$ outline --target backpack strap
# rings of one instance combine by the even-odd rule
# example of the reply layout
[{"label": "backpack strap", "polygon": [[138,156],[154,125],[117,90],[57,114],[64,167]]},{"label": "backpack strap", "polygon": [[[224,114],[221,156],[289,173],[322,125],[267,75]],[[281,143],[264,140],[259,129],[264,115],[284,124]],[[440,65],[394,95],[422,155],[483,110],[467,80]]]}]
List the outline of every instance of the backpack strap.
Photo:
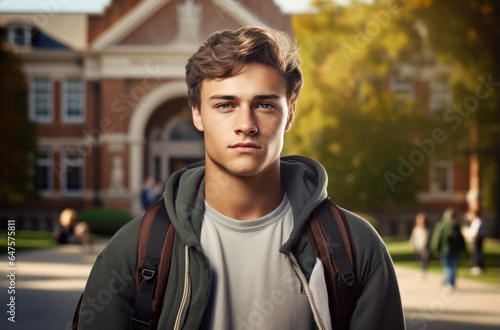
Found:
[{"label": "backpack strap", "polygon": [[170,220],[164,204],[163,197],[147,210],[142,220],[139,231],[136,270],[136,295],[134,311],[134,315],[131,319],[131,325],[132,329],[137,330],[156,329],[156,328],[167,283],[171,260],[174,236],[174,226],[170,226]]},{"label": "backpack strap", "polygon": [[83,297],[83,292],[80,297],[74,314],[72,326],[72,330],[77,330],[78,328],[80,313],[81,306]]},{"label": "backpack strap", "polygon": [[316,256],[322,260],[325,270],[325,277],[328,290],[330,314],[335,325],[334,329],[348,329],[351,317],[355,309],[357,297],[357,291],[355,267],[352,266],[356,264],[354,246],[352,238],[347,222],[343,213],[337,205],[330,200],[328,198],[316,208],[309,222],[306,232],[313,249]]}]

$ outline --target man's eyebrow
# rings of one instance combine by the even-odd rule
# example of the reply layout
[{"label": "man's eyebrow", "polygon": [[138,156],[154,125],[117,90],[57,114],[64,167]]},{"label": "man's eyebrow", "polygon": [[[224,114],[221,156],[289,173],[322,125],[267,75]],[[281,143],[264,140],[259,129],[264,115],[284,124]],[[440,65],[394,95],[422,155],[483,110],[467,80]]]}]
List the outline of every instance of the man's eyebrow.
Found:
[{"label": "man's eyebrow", "polygon": [[[238,96],[232,95],[216,94],[209,97],[209,100],[221,100],[219,99],[228,100],[236,100]],[[282,96],[272,93],[274,94],[267,94],[257,95],[252,98],[255,100],[276,99],[278,99],[282,97]]]},{"label": "man's eyebrow", "polygon": [[227,95],[217,94],[215,95],[211,95],[213,96],[209,97],[209,100],[216,100],[220,99],[227,100],[233,100],[237,99],[237,97],[233,95]]},{"label": "man's eyebrow", "polygon": [[281,98],[281,96],[277,94],[266,94],[262,95],[257,95],[253,98],[257,100],[270,99],[277,99]]}]

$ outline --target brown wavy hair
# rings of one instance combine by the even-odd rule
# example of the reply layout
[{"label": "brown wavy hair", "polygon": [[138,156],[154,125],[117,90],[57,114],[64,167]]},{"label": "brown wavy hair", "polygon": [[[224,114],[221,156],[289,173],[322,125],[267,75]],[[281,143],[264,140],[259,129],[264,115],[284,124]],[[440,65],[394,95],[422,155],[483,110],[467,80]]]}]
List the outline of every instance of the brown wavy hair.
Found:
[{"label": "brown wavy hair", "polygon": [[200,96],[202,81],[206,78],[224,78],[233,75],[243,68],[246,63],[256,62],[271,66],[285,77],[287,84],[287,99],[289,106],[298,99],[303,83],[302,74],[300,68],[301,61],[298,55],[298,47],[290,39],[286,33],[266,27],[246,26],[235,30],[223,30],[211,34],[207,40],[188,61],[186,68],[186,81],[188,88],[188,101],[190,106],[201,110],[201,100]]}]

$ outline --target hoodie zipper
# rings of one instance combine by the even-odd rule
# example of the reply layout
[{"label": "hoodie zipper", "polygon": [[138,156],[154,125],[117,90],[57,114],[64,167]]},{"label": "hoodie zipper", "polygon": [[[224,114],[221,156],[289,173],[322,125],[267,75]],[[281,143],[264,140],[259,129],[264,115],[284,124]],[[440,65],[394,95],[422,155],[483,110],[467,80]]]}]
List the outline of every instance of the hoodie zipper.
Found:
[{"label": "hoodie zipper", "polygon": [[288,252],[287,255],[291,261],[292,267],[299,278],[302,284],[304,290],[308,299],[316,324],[320,330],[325,330],[328,328],[324,324],[320,316],[315,302],[312,296],[309,285],[307,279],[299,265],[297,261],[291,252]]},{"label": "hoodie zipper", "polygon": [[190,297],[191,284],[189,278],[189,248],[186,244],[185,251],[185,271],[184,290],[183,295],[180,307],[177,316],[175,325],[174,330],[180,329],[184,321],[185,317],[185,313],[186,307],[189,303]]}]

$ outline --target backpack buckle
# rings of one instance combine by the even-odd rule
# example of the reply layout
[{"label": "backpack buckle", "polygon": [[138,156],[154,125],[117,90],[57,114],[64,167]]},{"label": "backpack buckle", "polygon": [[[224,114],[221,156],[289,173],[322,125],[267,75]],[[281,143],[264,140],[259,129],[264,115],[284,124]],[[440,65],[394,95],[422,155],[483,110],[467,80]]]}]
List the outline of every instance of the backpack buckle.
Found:
[{"label": "backpack buckle", "polygon": [[352,285],[354,281],[354,274],[351,272],[347,273],[345,273],[341,274],[342,280],[343,278],[343,283],[341,283],[348,286],[352,286]]},{"label": "backpack buckle", "polygon": [[150,269],[144,268],[142,272],[142,275],[143,279],[147,280],[147,281],[153,278],[155,274],[155,271]]}]

